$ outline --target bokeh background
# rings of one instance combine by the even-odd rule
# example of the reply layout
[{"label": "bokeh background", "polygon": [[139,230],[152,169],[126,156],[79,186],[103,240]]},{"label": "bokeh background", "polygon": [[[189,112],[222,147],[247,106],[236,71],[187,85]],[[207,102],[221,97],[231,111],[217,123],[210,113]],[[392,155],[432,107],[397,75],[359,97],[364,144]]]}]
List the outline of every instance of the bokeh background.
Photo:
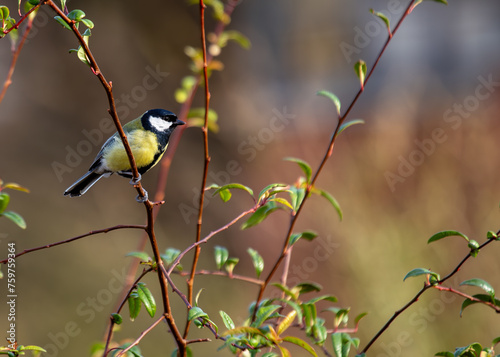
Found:
[{"label": "bokeh background", "polygon": [[[344,219],[341,223],[332,207],[322,198],[309,199],[296,229],[314,229],[320,236],[315,242],[299,242],[291,264],[290,279],[314,281],[323,285],[323,292],[337,296],[341,307],[350,307],[352,316],[368,311],[357,335],[363,347],[395,311],[404,305],[422,286],[422,279],[401,280],[407,272],[416,267],[430,268],[444,276],[468,253],[465,242],[457,237],[427,245],[427,239],[439,230],[456,229],[483,243],[487,230],[498,230],[500,213],[499,155],[500,5],[496,0],[472,1],[458,0],[446,5],[425,1],[407,18],[386,52],[349,119],[364,118],[366,125],[352,127],[341,135],[317,185],[333,194],[343,207]],[[228,29],[241,31],[253,44],[249,51],[231,43],[219,57],[225,68],[211,77],[211,106],[219,115],[220,132],[210,135],[210,183],[228,179],[228,162],[238,168],[229,172],[230,181],[242,183],[258,191],[271,182],[294,182],[301,172],[295,164],[281,160],[287,156],[299,157],[317,168],[336,122],[334,105],[314,92],[324,89],[337,93],[345,110],[360,86],[352,67],[362,57],[370,68],[387,35],[369,8],[386,13],[395,25],[407,2],[376,0],[240,1]],[[62,192],[87,169],[104,139],[86,148],[87,135],[106,123],[107,101],[103,90],[88,68],[67,50],[77,47],[75,38],[52,19],[54,13],[42,8],[18,62],[12,83],[0,108],[1,179],[28,187],[30,194],[11,192],[11,209],[23,215],[29,227],[23,230],[0,218],[1,250],[5,257],[7,242],[16,242],[17,251],[54,242],[117,224],[143,224],[145,215],[126,179],[114,177],[101,181],[82,198],[64,198]],[[19,343],[51,347],[48,356],[88,356],[91,345],[102,338],[109,313],[113,312],[130,258],[124,256],[137,248],[139,232],[121,230],[20,257],[17,262],[17,321]],[[67,2],[70,9],[81,8],[95,24],[90,45],[123,110],[121,118],[125,123],[152,107],[180,110],[173,94],[189,71],[185,46],[199,47],[198,8],[181,1],[74,1]],[[472,306],[460,317],[461,298],[429,291],[394,323],[369,351],[369,356],[426,356],[476,341],[486,345],[500,334],[498,316],[484,306]],[[182,213],[182,207],[193,208],[201,178],[203,154],[201,130],[191,127],[184,132],[170,171],[165,204],[159,214],[157,228],[161,248],[185,249],[195,238],[196,216]],[[213,246],[224,245],[239,261],[236,273],[254,275],[247,247],[257,249],[266,259],[266,272],[279,254],[289,218],[280,211],[259,226],[242,232],[237,224],[203,247],[199,268],[214,269]],[[218,311],[222,309],[240,324],[257,292],[256,286],[219,277],[202,276],[196,279],[195,291],[205,288],[199,303],[221,327]],[[450,284],[453,288],[466,279],[481,277],[500,290],[500,248],[494,244],[469,261]],[[227,204],[208,196],[203,228],[204,235],[221,226],[253,204],[245,194],[236,192]],[[155,329],[140,345],[145,356],[169,356],[174,346],[165,326]],[[117,340],[138,336],[152,322],[143,310],[139,319],[115,334]],[[3,83],[11,61],[10,42],[0,40],[0,78]],[[229,356],[215,343],[192,345],[196,356]],[[142,181],[151,194],[155,191],[158,170],[152,170]],[[156,87],[144,90],[144,78],[158,69]],[[175,296],[171,299],[179,321],[183,321],[185,308]],[[159,299],[155,275],[144,280]],[[213,337],[205,330],[193,331],[193,337]],[[58,175],[53,166],[62,164],[68,169]],[[194,106],[203,106],[203,96],[197,95]],[[215,26],[208,11],[207,31]],[[6,303],[1,303],[0,316],[6,315]],[[182,263],[188,269],[192,256],[188,256]],[[77,158],[68,156],[71,151],[81,150]],[[463,288],[469,294],[480,292],[473,288]],[[7,328],[6,317],[1,320],[2,331]],[[3,1],[13,9],[17,1]],[[176,278],[179,288],[184,286],[182,278]]]}]

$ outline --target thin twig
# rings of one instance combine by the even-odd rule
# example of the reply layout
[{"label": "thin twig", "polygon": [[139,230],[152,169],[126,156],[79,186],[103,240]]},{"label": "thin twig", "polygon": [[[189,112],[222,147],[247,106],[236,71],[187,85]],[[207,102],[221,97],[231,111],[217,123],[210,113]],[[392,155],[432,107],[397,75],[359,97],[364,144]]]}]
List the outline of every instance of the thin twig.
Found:
[{"label": "thin twig", "polygon": [[[296,212],[292,217],[286,236],[284,240],[283,247],[280,255],[267,276],[264,284],[259,291],[256,302],[256,306],[258,306],[263,297],[264,291],[270,282],[285,257],[289,247],[288,242],[295,226],[296,221],[300,214],[309,195],[326,163],[332,154],[334,145],[341,126],[358,100],[363,91],[367,83],[371,77],[379,61],[393,37],[389,35],[377,57],[365,80],[364,84],[359,90],[345,112],[341,117],[339,114],[339,119],[327,149],[319,166],[315,172],[310,183],[308,183],[305,192],[304,197],[299,206]],[[396,33],[404,19],[407,17],[415,0],[411,0],[411,1],[407,9],[400,19],[392,32],[392,36]],[[255,320],[257,309],[254,309],[252,320]]]},{"label": "thin twig", "polygon": [[128,352],[130,349],[139,344],[139,343],[142,339],[144,337],[162,321],[166,318],[162,315],[159,319],[156,320],[153,324],[140,334],[140,336],[134,341],[125,349],[119,352],[115,357],[119,357]]},{"label": "thin twig", "polygon": [[[146,226],[142,225],[119,225],[110,227],[98,230],[94,230],[84,234],[65,240],[57,242],[34,248],[27,249],[17,254],[16,253],[16,258],[23,255],[33,252],[54,247],[60,245],[65,244],[90,236],[103,233],[107,233],[119,229],[146,229]],[[7,259],[0,261],[0,264],[4,264],[7,263]]]},{"label": "thin twig", "polygon": [[[257,285],[261,285],[265,282],[262,280],[245,276],[236,274],[229,274],[228,272],[217,270],[218,271],[200,270],[195,272],[195,275],[205,275],[216,276],[227,277],[227,278],[246,282]],[[189,272],[183,272],[174,270],[172,273],[175,274],[182,276],[189,276],[193,273]]]},{"label": "thin twig", "polygon": [[[13,55],[11,63],[6,80],[5,80],[3,88],[0,94],[0,103],[2,102],[9,86],[10,86],[12,82],[12,78],[18,58],[33,24],[34,16],[27,16],[32,12],[29,11],[24,18],[28,17],[28,21],[24,31],[23,36],[17,47],[18,48],[13,48]],[[39,4],[32,9],[38,8],[41,5]],[[19,27],[19,24],[15,25]],[[11,28],[9,31],[10,32]]]},{"label": "thin twig", "polygon": [[[203,214],[205,191],[210,160],[208,145],[208,117],[210,100],[210,96],[208,78],[208,70],[207,53],[205,27],[205,9],[206,7],[203,0],[199,0],[201,41],[203,57],[203,73],[205,96],[205,107],[204,124],[202,128],[204,151],[204,164],[200,192],[198,218],[197,223],[196,238],[195,242],[199,242],[201,238],[202,219]],[[195,249],[192,265],[191,274],[187,282],[187,295],[190,303],[192,304],[195,272],[201,249],[201,248],[198,244]],[[186,324],[183,337],[186,338],[189,332],[190,324],[190,320]]]},{"label": "thin twig", "polygon": [[[142,273],[140,275],[134,282],[127,292],[126,296],[122,299],[118,307],[115,311],[119,314],[120,313],[128,298],[128,297],[135,287],[140,280],[148,273],[154,270],[150,267],[149,269],[144,269]],[[106,337],[106,341],[104,351],[108,351],[109,345],[111,341],[112,337],[114,324],[115,324],[114,319],[110,317],[110,323],[108,327],[108,332]]]}]

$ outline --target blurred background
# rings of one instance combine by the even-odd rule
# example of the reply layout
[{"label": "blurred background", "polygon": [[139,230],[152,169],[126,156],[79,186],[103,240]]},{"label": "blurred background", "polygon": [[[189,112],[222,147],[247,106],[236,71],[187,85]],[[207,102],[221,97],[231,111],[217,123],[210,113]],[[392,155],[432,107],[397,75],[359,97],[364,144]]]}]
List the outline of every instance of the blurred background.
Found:
[{"label": "blurred background", "polygon": [[[402,280],[409,270],[422,266],[446,276],[468,252],[465,242],[456,236],[427,246],[427,239],[437,231],[455,229],[482,243],[487,231],[500,229],[499,138],[500,34],[500,4],[493,0],[477,2],[458,0],[446,5],[425,1],[405,20],[348,119],[364,118],[366,124],[350,128],[341,135],[317,185],[335,196],[344,211],[342,223],[326,200],[314,196],[308,202],[295,230],[314,229],[320,236],[313,242],[299,242],[291,263],[290,282],[315,281],[323,286],[323,293],[338,296],[338,307],[350,307],[352,316],[368,311],[357,334],[363,347],[397,309],[411,299],[424,283],[421,278]],[[330,101],[314,94],[319,90],[331,90],[341,99],[345,111],[360,86],[352,66],[361,57],[370,69],[386,37],[386,29],[368,9],[384,12],[395,25],[408,3],[374,0],[242,1],[235,10],[228,29],[240,31],[252,41],[250,51],[231,43],[219,57],[225,70],[214,73],[210,80],[211,106],[219,115],[220,132],[209,134],[211,162],[208,183],[240,182],[258,191],[273,182],[293,183],[301,173],[296,164],[281,160],[288,156],[299,157],[317,168],[336,124],[335,109]],[[144,224],[145,209],[134,201],[136,193],[124,178],[114,177],[101,181],[81,198],[63,197],[64,190],[87,170],[109,132],[106,95],[91,71],[67,50],[78,47],[74,36],[54,21],[52,12],[43,7],[19,59],[11,85],[0,107],[1,179],[28,187],[31,193],[11,192],[10,208],[26,218],[28,229],[21,230],[5,219],[0,219],[2,257],[6,256],[7,242],[15,242],[18,251],[67,239],[97,229],[120,224]],[[49,356],[89,356],[90,346],[102,338],[109,315],[115,308],[127,267],[133,259],[124,255],[138,248],[139,232],[119,230],[17,258],[17,321],[19,343],[46,346]],[[199,47],[198,7],[182,1],[75,1],[68,1],[68,9],[82,9],[95,24],[89,44],[106,78],[112,81],[121,120],[126,123],[150,108],[180,109],[173,96],[183,77],[191,73],[184,46]],[[472,306],[460,317],[461,298],[429,291],[394,323],[369,351],[369,356],[427,356],[477,341],[486,346],[500,334],[498,316],[485,306]],[[183,134],[169,174],[165,200],[156,225],[161,248],[173,247],[182,250],[194,241],[196,225],[195,205],[201,180],[203,152],[200,128],[188,128]],[[236,224],[203,246],[199,268],[214,270],[213,247],[220,244],[241,260],[234,273],[255,276],[247,248],[259,250],[266,262],[264,276],[280,252],[289,219],[284,212],[277,212],[257,227],[243,231]],[[238,325],[246,318],[248,305],[257,297],[256,286],[215,276],[202,276],[196,279],[195,292],[204,287],[199,304],[222,327],[218,311],[225,310]],[[449,285],[456,288],[462,280],[481,277],[500,290],[500,246],[492,244],[464,266]],[[208,195],[202,235],[222,226],[253,204],[247,195],[237,192],[227,204]],[[166,326],[157,328],[141,342],[144,356],[169,356],[174,347]],[[135,338],[153,322],[143,310],[134,324],[126,321],[114,339]],[[0,79],[3,84],[12,59],[9,39],[0,40]],[[221,343],[191,345],[196,356],[224,356],[230,353],[217,350]],[[143,178],[144,187],[153,195],[159,169],[155,169]],[[172,304],[179,321],[184,321],[184,305],[173,295]],[[151,275],[144,279],[160,301],[156,277]],[[192,329],[192,337],[212,337],[208,331]],[[207,31],[212,31],[215,23],[207,11]],[[201,91],[195,99],[194,107],[203,106]],[[18,2],[9,0],[2,3],[14,9]],[[462,288],[468,294],[480,293],[476,288]],[[1,303],[0,316],[6,315],[6,303]],[[191,254],[182,263],[189,270]],[[184,287],[183,278],[175,277],[179,287]],[[2,330],[7,328],[6,318],[1,319]]]}]

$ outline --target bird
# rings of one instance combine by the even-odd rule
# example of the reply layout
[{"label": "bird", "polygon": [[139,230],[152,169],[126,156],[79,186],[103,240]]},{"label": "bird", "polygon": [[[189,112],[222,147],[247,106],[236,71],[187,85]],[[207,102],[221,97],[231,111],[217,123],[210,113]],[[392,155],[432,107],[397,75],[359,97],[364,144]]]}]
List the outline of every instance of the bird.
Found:
[{"label": "bird", "polygon": [[[164,109],[152,109],[147,111],[139,117],[124,125],[123,129],[134,157],[139,174],[138,180],[134,180],[130,163],[121,138],[117,132],[107,139],[91,165],[88,171],[68,188],[64,193],[65,196],[76,197],[83,195],[102,177],[108,177],[114,173],[127,178],[131,178],[131,184],[137,184],[143,174],[147,172],[159,162],[167,148],[171,135],[177,126],[186,124],[172,112]],[[147,201],[147,191],[145,197],[136,197],[139,202]]]}]

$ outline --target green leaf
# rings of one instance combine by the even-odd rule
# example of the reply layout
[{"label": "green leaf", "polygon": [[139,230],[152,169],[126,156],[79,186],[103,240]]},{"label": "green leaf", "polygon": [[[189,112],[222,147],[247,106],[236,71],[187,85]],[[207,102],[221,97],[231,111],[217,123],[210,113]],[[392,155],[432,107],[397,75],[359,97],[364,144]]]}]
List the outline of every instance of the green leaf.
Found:
[{"label": "green leaf", "polygon": [[301,339],[296,337],[291,336],[287,336],[282,339],[285,343],[286,342],[292,343],[302,348],[308,352],[312,355],[316,357],[318,356],[315,351],[308,343]]},{"label": "green leaf", "polygon": [[388,18],[382,13],[380,12],[376,12],[372,9],[370,9],[370,12],[374,15],[381,19],[385,24],[387,29],[390,36],[392,36],[390,26],[390,22]]},{"label": "green leaf", "polygon": [[343,357],[342,352],[342,334],[340,333],[334,333],[331,335],[333,350],[336,357]]},{"label": "green leaf", "polygon": [[82,20],[86,15],[85,14],[82,10],[76,9],[68,13],[67,17],[71,20],[78,22]]},{"label": "green leaf", "polygon": [[201,295],[201,294],[204,290],[204,288],[201,288],[196,295],[195,300],[195,306],[198,306],[199,304],[199,299]]},{"label": "green leaf", "polygon": [[18,350],[21,351],[25,351],[27,350],[41,352],[47,353],[47,351],[41,347],[39,346],[32,345],[29,345],[25,346],[19,346]]},{"label": "green leaf", "polygon": [[258,278],[261,274],[264,268],[264,261],[261,255],[255,250],[251,248],[248,248],[247,251],[251,257],[254,268]]},{"label": "green leaf", "polygon": [[55,16],[54,19],[65,28],[71,31],[73,29],[59,16]]},{"label": "green leaf", "polygon": [[194,319],[198,319],[199,318],[204,319],[208,318],[208,314],[207,314],[200,308],[195,306],[190,309],[188,313],[188,320],[191,321]]},{"label": "green leaf", "polygon": [[278,209],[284,209],[282,208],[284,207],[279,205],[274,202],[267,202],[267,203],[257,209],[242,226],[241,229],[246,229],[254,226],[260,223],[267,218],[268,215]]},{"label": "green leaf", "polygon": [[165,253],[160,255],[162,259],[165,263],[168,266],[172,264],[174,262],[181,252],[180,250],[173,248],[170,248],[166,249]]},{"label": "green leaf", "polygon": [[452,230],[447,230],[449,231],[442,231],[435,234],[430,238],[429,239],[427,243],[435,242],[436,241],[442,239],[446,237],[453,236],[459,236],[463,238],[468,242],[469,242],[469,238],[465,235],[460,232]]},{"label": "green leaf", "polygon": [[492,347],[496,347],[494,346],[497,345],[499,342],[500,344],[500,337],[498,337],[492,340]]},{"label": "green leaf", "polygon": [[267,320],[274,317],[274,313],[279,309],[282,307],[279,305],[270,305],[266,306],[260,306],[257,312],[255,321],[250,325],[253,327],[259,327]]},{"label": "green leaf", "polygon": [[315,232],[311,231],[306,231],[304,232],[291,234],[289,241],[289,246],[291,246],[296,243],[299,239],[303,238],[309,241],[311,241],[319,235]]},{"label": "green leaf", "polygon": [[129,314],[131,321],[134,321],[135,319],[138,315],[140,311],[141,307],[141,301],[138,294],[137,293],[135,289],[129,296],[128,299],[129,310]]},{"label": "green leaf", "polygon": [[236,258],[232,257],[227,259],[225,264],[224,267],[227,272],[231,275],[234,269],[234,268],[239,261],[239,258]]},{"label": "green leaf", "polygon": [[111,318],[113,322],[114,323],[118,325],[120,325],[123,321],[123,319],[121,315],[117,313],[112,313],[111,316]]},{"label": "green leaf", "polygon": [[3,216],[9,219],[23,229],[26,229],[27,226],[25,221],[24,221],[23,217],[16,213],[12,211],[7,211],[2,213],[1,212],[0,216]]},{"label": "green leaf", "polygon": [[61,0],[61,9],[64,11],[66,8],[66,0]]},{"label": "green leaf", "polygon": [[325,90],[324,90],[316,92],[318,93],[316,94],[322,96],[329,98],[334,104],[336,108],[338,116],[340,116],[341,104],[341,103],[337,96],[330,92]]},{"label": "green leaf", "polygon": [[498,239],[498,237],[497,233],[496,233],[492,231],[488,231],[487,234],[487,239]]},{"label": "green leaf", "polygon": [[342,132],[349,127],[353,125],[362,124],[366,123],[361,119],[355,119],[347,122],[344,122],[340,127],[337,134],[338,135]]},{"label": "green leaf", "polygon": [[[80,45],[77,51],[77,55],[80,61],[90,66],[90,63],[86,55],[84,48],[81,46]],[[86,39],[89,37],[84,37],[82,38]]]},{"label": "green leaf", "polygon": [[304,199],[305,195],[305,188],[302,187],[290,186],[288,190],[292,203],[293,211],[296,212],[300,206]]},{"label": "green leaf", "polygon": [[486,292],[493,298],[495,297],[495,292],[493,288],[489,283],[482,279],[476,278],[472,279],[470,279],[462,282],[461,281],[460,286],[465,285],[478,287],[482,289]]},{"label": "green leaf", "polygon": [[298,284],[291,290],[293,291],[294,289],[298,289],[299,293],[299,295],[310,292],[318,292],[322,290],[322,286],[319,284],[312,282],[303,282]]},{"label": "green leaf", "polygon": [[268,202],[275,202],[279,203],[293,211],[293,208],[289,201],[286,200],[286,199],[279,197],[269,198]]},{"label": "green leaf", "polygon": [[362,89],[364,89],[364,85],[366,77],[367,68],[366,63],[362,60],[358,60],[354,66],[354,70],[360,81],[361,90]]},{"label": "green leaf", "polygon": [[452,352],[446,351],[441,351],[443,352],[439,352],[434,355],[437,356],[441,356],[450,357],[454,357],[454,354]]},{"label": "green leaf", "polygon": [[217,45],[221,48],[225,47],[227,45],[228,41],[232,40],[238,43],[241,47],[245,49],[249,49],[251,47],[251,43],[249,39],[241,33],[238,31],[233,30],[229,30],[221,33],[221,35],[219,36]]},{"label": "green leaf", "polygon": [[306,303],[310,304],[314,304],[319,301],[326,301],[333,302],[337,302],[338,300],[335,296],[331,295],[324,295],[322,296],[316,297],[311,299]]},{"label": "green leaf", "polygon": [[[10,11],[8,7],[6,6],[0,6],[0,20],[7,20],[10,16]],[[20,2],[19,3],[20,5]]]},{"label": "green leaf", "polygon": [[[319,189],[318,190],[318,191],[320,195],[328,200],[336,211],[339,216],[340,220],[344,219],[343,218],[343,214],[340,206],[336,199],[330,194],[326,191]],[[315,188],[314,192],[316,190]]]},{"label": "green leaf", "polygon": [[362,318],[368,314],[367,312],[364,312],[360,314],[355,317],[354,321],[356,325],[357,325]]},{"label": "green leaf", "polygon": [[90,29],[94,28],[94,23],[89,19],[82,19],[81,22],[83,23]]},{"label": "green leaf", "polygon": [[213,194],[213,196],[214,196],[222,191],[226,191],[226,189],[229,193],[229,189],[238,189],[246,191],[248,193],[253,197],[253,190],[248,187],[241,184],[236,183],[232,183],[220,187],[216,186],[211,186],[214,188],[218,187],[217,188]]},{"label": "green leaf", "polygon": [[139,282],[137,285],[137,293],[140,299],[143,303],[146,309],[146,310],[151,317],[154,317],[156,310],[156,304],[153,296],[148,288],[147,288],[145,283]]},{"label": "green leaf", "polygon": [[309,182],[310,184],[312,175],[312,170],[309,164],[306,162],[300,159],[291,157],[284,158],[285,161],[289,161],[297,163],[302,170],[306,176],[306,180],[308,184]]},{"label": "green leaf", "polygon": [[215,246],[214,249],[214,255],[217,267],[219,270],[223,267],[227,260],[229,256],[228,254],[228,250],[224,247],[220,246]]},{"label": "green leaf", "polygon": [[152,260],[150,256],[145,252],[130,252],[125,255],[127,257],[134,257],[139,259],[142,261],[147,262]]},{"label": "green leaf", "polygon": [[[279,183],[274,183],[267,186],[260,192],[258,197],[259,201],[268,197],[278,192],[280,192],[287,191],[282,189],[282,188],[287,187],[289,186],[287,184]],[[273,190],[276,189],[278,190]]]},{"label": "green leaf", "polygon": [[234,329],[235,327],[234,323],[228,314],[221,310],[219,312],[224,324],[227,329]]},{"label": "green leaf", "polygon": [[272,283],[270,284],[276,287],[283,292],[288,296],[294,300],[297,300],[298,296],[298,294],[294,293],[292,290],[285,286],[279,283]]},{"label": "green leaf", "polygon": [[427,269],[421,268],[416,268],[407,273],[403,280],[404,282],[407,278],[411,277],[415,277],[421,275],[429,275],[434,276],[438,281],[440,278],[438,274]]},{"label": "green leaf", "polygon": [[482,348],[481,344],[477,343],[473,343],[469,345],[464,347],[456,348],[455,351],[454,356],[457,357],[461,356],[468,357],[473,357],[480,356],[482,349]]},{"label": "green leaf", "polygon": [[[189,126],[200,127],[204,127],[205,117],[205,108],[192,108],[188,113],[187,117],[187,121]],[[215,133],[219,132],[219,128],[217,123],[218,117],[217,113],[213,109],[209,109],[208,114],[208,120],[207,124],[209,130]],[[186,97],[187,95],[187,89],[183,89],[186,91]]]},{"label": "green leaf", "polygon": [[5,211],[10,201],[10,197],[9,194],[1,192],[0,195],[0,214]]}]

